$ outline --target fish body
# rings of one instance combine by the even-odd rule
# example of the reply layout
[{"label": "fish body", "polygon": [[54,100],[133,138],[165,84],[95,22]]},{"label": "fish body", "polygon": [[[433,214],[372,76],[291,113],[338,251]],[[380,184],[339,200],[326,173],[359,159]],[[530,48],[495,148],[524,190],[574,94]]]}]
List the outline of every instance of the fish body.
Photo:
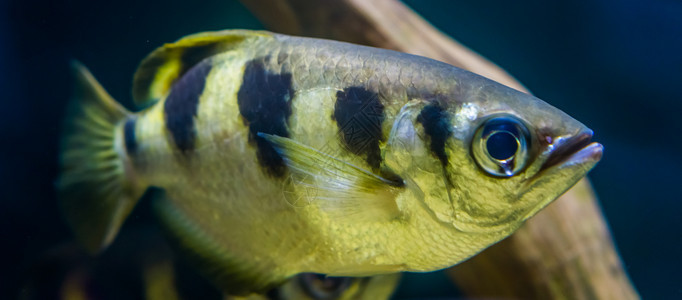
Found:
[{"label": "fish body", "polygon": [[298,273],[311,272],[339,276],[361,276],[407,271],[431,271],[457,264],[508,235],[585,175],[601,157],[601,145],[589,142],[592,132],[579,122],[541,100],[441,62],[402,53],[332,41],[288,36],[264,32],[231,30],[193,35],[159,48],[143,61],[135,76],[133,92],[136,103],[147,108],[131,114],[110,98],[83,66],[76,66],[77,87],[64,138],[60,194],[63,210],[78,238],[94,252],[108,245],[139,198],[150,186],[162,190],[154,201],[155,210],[174,243],[219,286],[235,294],[266,290]]}]

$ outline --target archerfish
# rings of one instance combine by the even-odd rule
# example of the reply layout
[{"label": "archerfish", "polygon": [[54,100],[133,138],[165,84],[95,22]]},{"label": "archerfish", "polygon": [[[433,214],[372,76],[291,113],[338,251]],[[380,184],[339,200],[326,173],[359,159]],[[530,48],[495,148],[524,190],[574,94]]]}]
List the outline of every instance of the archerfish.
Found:
[{"label": "archerfish", "polygon": [[111,244],[125,219],[148,188],[155,187],[154,210],[173,243],[217,286],[235,295],[266,291],[301,272],[337,276],[366,276],[404,271],[421,272],[437,270],[457,264],[507,236],[583,177],[601,159],[602,145],[590,142],[592,131],[563,112],[534,97],[451,65],[419,56],[334,41],[289,36],[262,31],[228,30],[195,34],[158,48],[143,60],[134,76],[133,99],[141,109],[133,114],[112,99],[83,66],[74,62],[76,86],[64,131],[58,187],[61,207],[78,240],[94,254]]}]

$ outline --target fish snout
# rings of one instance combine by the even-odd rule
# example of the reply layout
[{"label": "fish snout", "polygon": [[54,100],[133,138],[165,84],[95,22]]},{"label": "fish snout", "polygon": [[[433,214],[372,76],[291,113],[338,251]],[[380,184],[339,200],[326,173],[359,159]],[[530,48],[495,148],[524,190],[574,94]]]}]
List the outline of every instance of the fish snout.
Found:
[{"label": "fish snout", "polygon": [[591,129],[586,128],[573,135],[553,137],[545,136],[544,139],[548,143],[546,153],[547,156],[539,171],[542,171],[553,167],[570,163],[578,163],[591,161],[596,162],[601,159],[603,151],[603,145],[591,141],[594,133]]}]

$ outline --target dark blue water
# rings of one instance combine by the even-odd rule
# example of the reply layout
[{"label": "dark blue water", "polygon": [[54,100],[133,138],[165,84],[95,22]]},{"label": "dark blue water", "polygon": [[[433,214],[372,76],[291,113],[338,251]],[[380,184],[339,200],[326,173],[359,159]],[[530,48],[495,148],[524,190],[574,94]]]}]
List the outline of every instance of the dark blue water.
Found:
[{"label": "dark blue water", "polygon": [[[605,148],[604,159],[590,175],[627,270],[642,296],[651,299],[682,298],[682,197],[680,193],[682,162],[680,151],[682,147],[680,117],[682,103],[682,1],[591,0],[557,4],[538,0],[522,2],[495,0],[459,1],[423,1],[409,0],[409,4],[436,26],[506,69],[538,96],[565,111],[592,128]],[[2,92],[0,166],[0,237],[2,241],[0,260],[0,296],[15,297],[31,272],[27,271],[44,252],[69,240],[69,234],[58,214],[53,186],[56,170],[58,127],[69,90],[68,59],[77,58],[86,64],[114,97],[129,106],[132,75],[141,58],[161,44],[198,31],[237,28],[263,28],[239,3],[229,0],[204,2],[200,6],[186,1],[123,1],[107,2],[78,0],[26,1],[13,0],[0,3],[0,88]],[[146,213],[144,206],[135,212],[127,230],[141,223]],[[431,296],[443,296],[449,290],[431,291]]]}]

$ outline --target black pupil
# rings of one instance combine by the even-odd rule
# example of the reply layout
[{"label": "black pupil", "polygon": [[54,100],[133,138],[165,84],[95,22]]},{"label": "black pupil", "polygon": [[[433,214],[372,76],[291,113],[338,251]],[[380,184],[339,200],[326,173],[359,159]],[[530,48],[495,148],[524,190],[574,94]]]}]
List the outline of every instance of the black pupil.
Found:
[{"label": "black pupil", "polygon": [[512,157],[516,153],[518,148],[518,144],[516,138],[510,133],[506,131],[503,131],[494,133],[487,139],[486,144],[487,150],[491,157],[498,160],[506,160]]}]

